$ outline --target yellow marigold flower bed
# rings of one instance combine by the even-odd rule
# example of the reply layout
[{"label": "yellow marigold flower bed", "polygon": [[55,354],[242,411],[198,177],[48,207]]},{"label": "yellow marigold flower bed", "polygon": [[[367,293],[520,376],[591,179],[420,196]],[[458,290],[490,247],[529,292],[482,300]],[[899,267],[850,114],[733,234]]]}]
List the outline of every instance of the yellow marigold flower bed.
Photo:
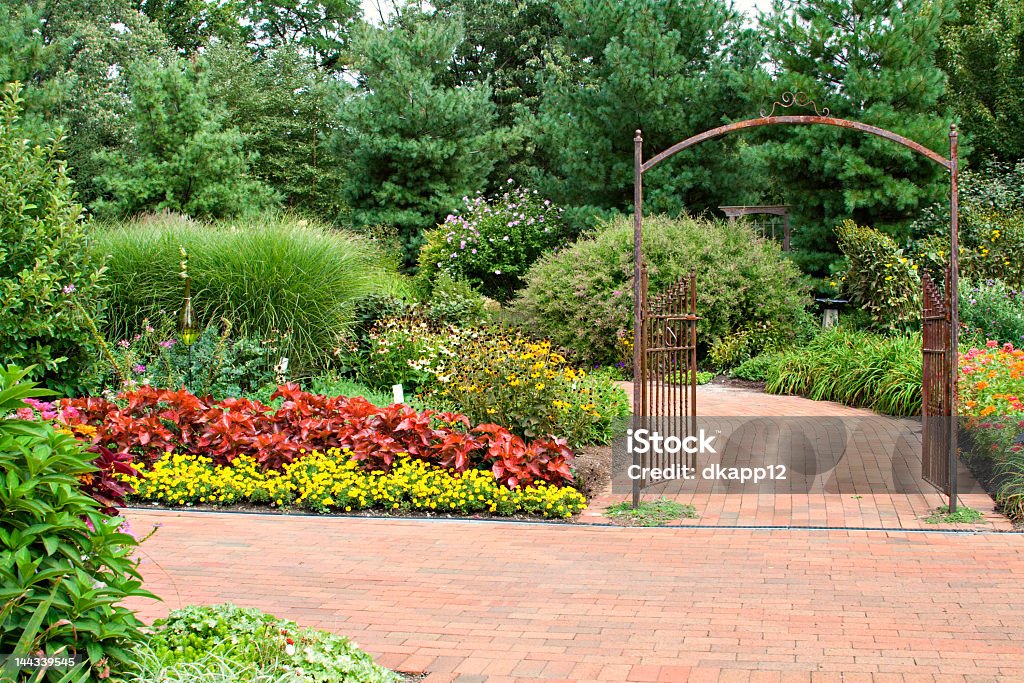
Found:
[{"label": "yellow marigold flower bed", "polygon": [[252,457],[237,457],[230,466],[215,465],[209,457],[190,454],[167,454],[150,467],[137,466],[140,477],[123,477],[134,485],[136,499],[173,505],[230,505],[240,503],[263,503],[278,507],[292,506],[319,512],[368,510],[446,512],[459,514],[488,513],[499,515],[530,514],[556,519],[568,518],[584,509],[587,501],[580,492],[570,487],[556,487],[544,483],[512,490],[499,484],[490,471],[474,470],[459,473],[410,458],[398,460],[388,472],[365,472],[348,451],[332,449],[324,453],[315,451],[278,470],[263,471]]}]

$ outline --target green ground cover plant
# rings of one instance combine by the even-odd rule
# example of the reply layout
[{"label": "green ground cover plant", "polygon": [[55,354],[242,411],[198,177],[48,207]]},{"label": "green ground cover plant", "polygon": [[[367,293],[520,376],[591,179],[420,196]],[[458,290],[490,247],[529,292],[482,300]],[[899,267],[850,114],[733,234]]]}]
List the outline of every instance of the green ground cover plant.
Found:
[{"label": "green ground cover plant", "polygon": [[392,672],[374,663],[371,657],[359,649],[347,638],[316,629],[301,627],[294,622],[278,618],[255,609],[224,604],[209,606],[190,606],[172,611],[167,618],[155,621],[151,633],[133,652],[137,662],[137,670],[127,677],[127,683],[278,683],[286,680],[302,683],[398,683],[399,677]]},{"label": "green ground cover plant", "polygon": [[927,524],[975,524],[983,522],[984,516],[978,511],[972,508],[964,506],[958,506],[956,512],[950,513],[948,504],[945,506],[941,506],[932,512],[925,520]]},{"label": "green ground cover plant", "polygon": [[683,504],[663,498],[662,499],[641,501],[635,509],[630,502],[617,503],[608,507],[604,514],[611,518],[633,526],[650,527],[661,526],[671,521],[679,519],[695,519],[699,517],[694,506],[689,504]]},{"label": "green ground cover plant", "polygon": [[[732,333],[759,322],[771,323],[780,327],[780,336],[792,337],[808,300],[798,269],[782,255],[779,244],[756,238],[751,228],[744,224],[729,225],[711,220],[654,216],[644,219],[644,254],[649,266],[649,291],[655,295],[692,271],[697,272],[698,339],[703,349]],[[551,340],[555,345],[572,350],[582,362],[614,365],[622,356],[617,340],[631,334],[633,286],[633,223],[626,217],[613,219],[566,249],[546,254],[531,268],[526,278],[526,286],[513,306],[526,328]]]},{"label": "green ground cover plant", "polygon": [[730,376],[739,379],[762,382],[766,381],[769,373],[776,361],[774,354],[765,353],[746,360],[734,368],[730,372]]}]

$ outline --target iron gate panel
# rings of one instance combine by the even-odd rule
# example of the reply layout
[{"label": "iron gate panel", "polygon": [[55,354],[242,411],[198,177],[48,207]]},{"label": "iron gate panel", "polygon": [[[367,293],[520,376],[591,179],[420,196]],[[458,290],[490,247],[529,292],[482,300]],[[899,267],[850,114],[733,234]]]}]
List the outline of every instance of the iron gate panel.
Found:
[{"label": "iron gate panel", "polygon": [[926,273],[922,275],[923,297],[923,316],[922,320],[923,348],[922,419],[922,478],[946,495],[950,495],[951,444],[952,434],[951,423],[955,414],[955,407],[951,405],[952,393],[952,379],[956,370],[956,361],[953,357],[949,279],[947,274],[946,293],[941,292],[931,277]]},{"label": "iron gate panel", "polygon": [[[674,435],[681,439],[696,433],[697,344],[696,328],[697,324],[695,278],[693,273],[680,279],[664,291],[649,298],[647,271],[645,266],[640,273],[640,288],[642,300],[640,333],[638,337],[640,366],[637,381],[639,385],[636,426],[659,432],[664,436]],[[695,467],[696,454],[674,453],[634,454],[634,462],[644,472],[646,468]],[[634,489],[634,498],[651,483],[649,476],[642,475]]]}]

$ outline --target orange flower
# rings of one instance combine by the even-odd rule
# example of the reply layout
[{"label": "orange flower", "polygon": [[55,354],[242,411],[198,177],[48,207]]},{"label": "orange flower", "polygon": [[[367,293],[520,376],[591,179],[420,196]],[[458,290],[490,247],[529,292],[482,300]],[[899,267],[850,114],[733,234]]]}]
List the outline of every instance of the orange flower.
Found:
[{"label": "orange flower", "polygon": [[982,410],[980,414],[981,417],[986,417],[996,412],[995,406],[989,405]]},{"label": "orange flower", "polygon": [[978,390],[982,390],[986,389],[989,385],[988,381],[979,381],[976,385],[976,389]]}]

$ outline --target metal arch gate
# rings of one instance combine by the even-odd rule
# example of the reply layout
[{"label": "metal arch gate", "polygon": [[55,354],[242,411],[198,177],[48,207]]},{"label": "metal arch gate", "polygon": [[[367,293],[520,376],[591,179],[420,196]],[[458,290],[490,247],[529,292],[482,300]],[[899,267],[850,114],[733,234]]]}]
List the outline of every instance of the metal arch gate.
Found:
[{"label": "metal arch gate", "polygon": [[[681,151],[705,141],[744,129],[772,125],[826,125],[858,131],[884,138],[917,152],[946,169],[950,177],[950,260],[945,283],[945,302],[938,299],[938,289],[928,277],[923,282],[925,306],[923,361],[925,369],[922,380],[924,429],[922,435],[922,477],[949,497],[949,511],[955,511],[957,503],[957,370],[959,319],[957,290],[959,273],[958,134],[955,125],[950,126],[948,158],[894,132],[859,122],[831,117],[826,107],[820,113],[816,105],[803,93],[786,92],[767,114],[763,110],[760,117],[721,126],[690,137],[643,161],[643,133],[638,129],[634,138],[634,402],[637,417],[642,420],[654,417],[645,392],[652,379],[647,359],[645,327],[649,321],[646,270],[642,252],[642,235],[643,173]],[[777,107],[795,107],[813,108],[814,115],[774,115]],[[638,505],[643,482],[634,479],[633,504]],[[696,392],[686,409],[696,415]],[[643,466],[635,453],[633,464]]]}]

